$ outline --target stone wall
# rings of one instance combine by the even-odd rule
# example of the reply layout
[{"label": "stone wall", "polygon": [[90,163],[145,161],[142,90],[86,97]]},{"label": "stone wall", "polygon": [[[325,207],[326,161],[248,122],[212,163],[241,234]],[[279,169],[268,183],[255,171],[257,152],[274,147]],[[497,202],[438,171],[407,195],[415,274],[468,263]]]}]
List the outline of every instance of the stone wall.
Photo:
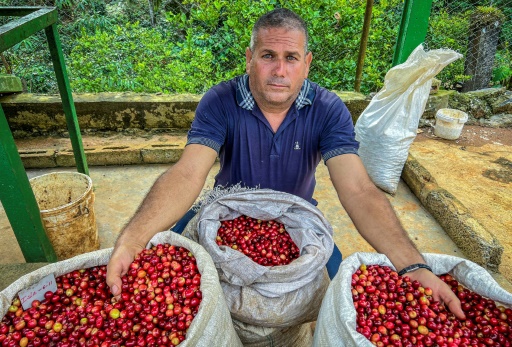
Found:
[{"label": "stone wall", "polygon": [[[73,98],[80,129],[85,133],[91,132],[144,130],[174,132],[182,132],[188,129],[193,119],[196,106],[200,99],[201,95],[177,95],[120,93],[99,93],[95,94],[74,94]],[[438,109],[447,107],[463,110],[469,114],[468,124],[477,124],[494,127],[512,127],[512,92],[503,89],[487,89],[465,93],[460,93],[453,91],[439,91],[429,96],[419,126],[434,125],[435,115]],[[15,138],[61,134],[65,135],[67,131],[65,117],[59,95],[42,95],[22,93],[0,97],[0,102]],[[351,113],[355,123],[370,101],[370,97],[354,92],[336,92],[344,101]]]},{"label": "stone wall", "polygon": [[469,116],[468,124],[481,125],[491,127],[512,127],[512,91],[508,91],[504,88],[490,88],[464,93],[456,93],[451,96],[449,102],[449,107],[465,111]]},{"label": "stone wall", "polygon": [[[169,131],[187,129],[193,119],[196,106],[201,97],[197,95],[169,95],[125,93],[98,93],[96,94],[74,94],[73,98],[80,129],[85,132],[110,131],[120,131],[128,129],[142,129],[146,130],[165,129]],[[39,95],[26,93],[0,97],[1,104],[15,138],[63,133],[67,131],[66,120],[59,95]]]},{"label": "stone wall", "polygon": [[420,126],[434,125],[435,121],[435,113],[440,108],[451,108],[461,110],[468,114],[468,120],[465,124],[474,125],[479,125],[489,127],[512,127],[512,91],[509,91],[504,88],[489,88],[465,93],[460,93],[453,91],[441,91],[437,94],[431,95],[428,102],[424,113],[420,122]]}]

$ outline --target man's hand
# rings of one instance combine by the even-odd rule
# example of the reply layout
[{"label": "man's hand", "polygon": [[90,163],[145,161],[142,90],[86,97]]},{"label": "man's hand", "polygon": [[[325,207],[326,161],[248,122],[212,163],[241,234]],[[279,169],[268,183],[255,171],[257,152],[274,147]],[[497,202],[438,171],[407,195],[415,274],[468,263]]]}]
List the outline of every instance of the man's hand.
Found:
[{"label": "man's hand", "polygon": [[432,289],[433,293],[433,299],[440,302],[441,304],[445,304],[448,308],[458,319],[465,320],[466,318],[461,306],[460,300],[458,298],[452,291],[449,286],[438,277],[434,274],[428,270],[424,269],[418,269],[418,270],[408,273],[404,276],[408,276],[412,280],[416,280],[421,283],[423,287]]},{"label": "man's hand", "polygon": [[137,243],[123,242],[118,242],[114,249],[111,257],[107,266],[106,282],[115,298],[118,299],[121,293],[122,283],[121,277],[126,274],[135,257],[144,247]]}]

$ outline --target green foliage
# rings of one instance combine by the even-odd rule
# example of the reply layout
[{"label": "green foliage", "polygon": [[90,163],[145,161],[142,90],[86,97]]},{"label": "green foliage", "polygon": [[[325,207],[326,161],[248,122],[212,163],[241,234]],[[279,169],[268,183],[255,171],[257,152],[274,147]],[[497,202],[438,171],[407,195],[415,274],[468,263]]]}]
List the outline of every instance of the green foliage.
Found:
[{"label": "green foliage", "polygon": [[[125,0],[0,0],[0,6],[55,6],[60,10],[58,27],[73,92],[129,91],[155,93],[202,93],[213,85],[245,72],[245,49],[249,46],[252,24],[260,15],[276,7],[287,7],[301,15],[308,24],[310,36],[309,48],[314,54],[309,78],[330,90],[353,90],[365,8],[367,0],[316,0],[313,7],[311,0],[153,0],[149,1]],[[404,0],[379,0],[374,3],[362,78],[361,93],[377,92],[383,85],[385,75],[391,66]],[[511,0],[466,1],[434,0],[425,48],[433,49],[445,47],[466,54],[470,13],[478,6],[492,5],[501,10],[506,18],[512,18]],[[57,87],[45,35],[41,31],[5,52],[4,56],[15,74],[23,80],[28,92],[43,93],[57,93]],[[496,58],[494,84],[505,83],[510,73],[510,43],[512,39],[512,21],[505,19]],[[468,78],[464,73],[464,61],[461,59],[447,66],[438,77],[446,87]],[[150,15],[149,6],[154,10],[153,19]]]},{"label": "green foliage", "polygon": [[186,41],[175,44],[166,40],[157,30],[142,27],[136,23],[123,26],[117,26],[111,31],[98,30],[93,36],[82,34],[70,56],[70,76],[72,89],[77,92],[87,92],[118,91],[180,93],[189,92],[200,93],[206,90],[204,83],[211,75],[211,54],[203,49],[192,40],[192,35],[187,35]]},{"label": "green foliage", "polygon": [[[199,3],[194,1],[183,1],[182,5],[186,7],[187,12],[169,12],[167,19],[179,34],[186,32],[186,28],[196,28],[192,34],[196,39],[197,44],[210,50],[214,59],[212,85],[244,72],[244,52],[250,41],[251,25],[260,15],[276,7],[286,7],[298,13],[307,23],[310,36],[309,48],[314,54],[309,78],[329,89],[338,90],[352,90],[354,83],[357,57],[366,2],[345,0],[331,1],[318,1],[313,8],[308,0],[284,0],[280,1],[270,0],[260,0],[257,6],[248,6],[244,1],[204,0]],[[392,55],[401,12],[396,10],[400,6],[401,0],[382,1],[373,9],[372,33],[369,41],[362,92],[378,90],[382,85],[385,73],[391,66]],[[335,17],[335,12],[341,16],[338,22]],[[397,25],[389,26],[390,20]],[[382,59],[383,55],[390,58]]]},{"label": "green foliage", "polygon": [[261,0],[257,6],[248,7],[243,1],[217,0],[203,0],[200,5],[195,2],[186,0],[182,4],[188,8],[188,12],[168,13],[167,20],[171,25],[190,46],[195,46],[209,53],[211,61],[207,62],[211,67],[211,73],[204,82],[207,87],[241,74],[245,72],[245,49],[249,46],[250,36],[250,27],[247,23],[253,23],[255,19],[272,8],[275,1],[271,0]]},{"label": "green foliage", "polygon": [[20,78],[27,89],[39,93],[55,93],[57,90],[57,84],[55,74],[51,60],[50,54],[44,33],[40,32],[15,45],[10,49],[4,52],[4,56],[12,69],[14,74]]},{"label": "green foliage", "polygon": [[[465,56],[467,49],[467,39],[461,39],[468,36],[469,24],[469,16],[467,12],[453,14],[443,10],[433,15],[430,22],[429,31],[427,35],[427,44],[429,48],[434,49],[447,48],[458,52]],[[448,89],[458,82],[462,82],[470,77],[464,75],[464,59],[459,59],[446,66],[439,74],[436,78],[441,80],[444,87]]]},{"label": "green foliage", "polygon": [[492,80],[495,85],[501,87],[505,87],[510,90],[512,89],[512,67],[511,63],[512,59],[512,55],[511,51],[507,49],[508,50],[502,50],[497,53],[496,58],[496,62],[495,66],[497,66],[493,71],[493,76]]},{"label": "green foliage", "polygon": [[[0,6],[55,6],[58,10],[59,16],[58,29],[66,64],[68,64],[69,54],[76,43],[77,36],[82,34],[81,27],[103,27],[110,26],[111,22],[105,11],[107,1],[99,0],[56,0],[52,1],[46,0],[0,0]],[[57,93],[58,89],[55,75],[46,38],[44,31],[40,31],[19,43],[3,53],[14,74],[20,77],[28,92],[41,93]],[[7,18],[9,22],[17,18]]]},{"label": "green foliage", "polygon": [[363,93],[376,92],[383,87],[385,75],[392,66],[393,55],[400,24],[403,2],[399,0],[379,1],[373,8],[369,39],[366,56],[363,69],[363,84],[361,90]]},{"label": "green foliage", "polygon": [[503,14],[500,10],[495,7],[478,6],[473,13],[473,15],[483,27],[491,24],[497,21],[502,22],[506,19]]},{"label": "green foliage", "polygon": [[[488,0],[484,1],[470,0],[463,1],[433,0],[432,13],[429,22],[429,31],[426,41],[430,48],[449,48],[457,51],[467,57],[468,41],[472,16],[479,15],[479,24],[484,25],[488,21],[501,20],[501,33],[493,73],[493,84],[503,84],[511,68],[510,61],[511,52],[510,47],[512,40],[512,8],[510,0]],[[449,88],[458,82],[462,82],[471,78],[471,76],[464,75],[464,59],[460,59],[445,67],[437,78],[442,80],[444,87]]]}]

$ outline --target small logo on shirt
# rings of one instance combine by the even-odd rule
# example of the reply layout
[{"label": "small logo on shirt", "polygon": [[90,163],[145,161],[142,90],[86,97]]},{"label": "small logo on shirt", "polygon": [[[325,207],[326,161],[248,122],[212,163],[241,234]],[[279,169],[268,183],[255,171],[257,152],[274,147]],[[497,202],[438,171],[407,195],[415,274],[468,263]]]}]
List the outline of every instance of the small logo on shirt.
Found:
[{"label": "small logo on shirt", "polygon": [[301,149],[300,145],[298,141],[296,141],[293,149],[295,150],[299,150]]}]

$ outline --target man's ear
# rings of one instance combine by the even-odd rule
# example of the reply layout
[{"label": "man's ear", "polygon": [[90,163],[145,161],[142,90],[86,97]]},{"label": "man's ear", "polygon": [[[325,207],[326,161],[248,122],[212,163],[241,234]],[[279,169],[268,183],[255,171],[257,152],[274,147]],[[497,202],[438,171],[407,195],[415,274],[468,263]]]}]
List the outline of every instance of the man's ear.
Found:
[{"label": "man's ear", "polygon": [[310,50],[306,55],[305,59],[306,67],[305,78],[307,78],[309,73],[310,66],[312,61],[312,53]]},{"label": "man's ear", "polygon": [[251,48],[246,48],[246,73],[249,74],[250,72],[250,63],[252,59],[252,53],[250,49]]}]

